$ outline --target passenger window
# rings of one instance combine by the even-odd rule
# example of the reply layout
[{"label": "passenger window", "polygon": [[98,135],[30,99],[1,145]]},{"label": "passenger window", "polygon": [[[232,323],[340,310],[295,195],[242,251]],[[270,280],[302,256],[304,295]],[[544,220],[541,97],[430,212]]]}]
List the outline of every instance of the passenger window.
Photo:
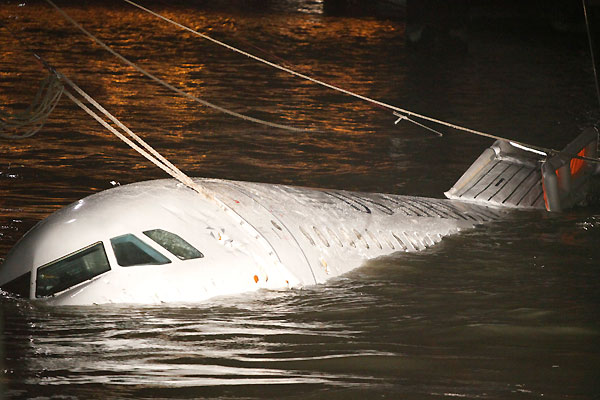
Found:
[{"label": "passenger window", "polygon": [[132,234],[126,234],[111,239],[111,244],[116,258],[119,265],[125,267],[139,265],[158,265],[167,264],[171,262],[170,260],[156,250],[151,247]]},{"label": "passenger window", "polygon": [[39,268],[37,271],[36,288],[36,297],[43,297],[50,296],[106,272],[110,270],[110,266],[105,251],[103,244],[100,242],[70,255]]},{"label": "passenger window", "polygon": [[143,233],[171,253],[182,260],[196,259],[205,257],[202,253],[179,236],[173,233],[160,229],[153,229],[155,230],[144,231]]}]

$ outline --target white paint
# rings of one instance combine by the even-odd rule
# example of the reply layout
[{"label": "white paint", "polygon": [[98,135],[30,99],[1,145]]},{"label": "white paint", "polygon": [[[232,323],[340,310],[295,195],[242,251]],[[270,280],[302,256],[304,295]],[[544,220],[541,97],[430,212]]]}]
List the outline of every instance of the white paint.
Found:
[{"label": "white paint", "polygon": [[[0,286],[32,270],[31,297],[35,298],[36,271],[40,267],[100,241],[104,246],[111,267],[110,271],[50,297],[38,299],[53,304],[69,304],[198,302],[217,296],[236,294],[262,289],[277,289],[317,284],[361,266],[366,260],[399,251],[421,251],[447,235],[496,217],[496,212],[486,208],[453,201],[390,195],[359,193],[335,190],[323,190],[223,180],[197,179],[196,182],[208,188],[239,217],[172,180],[157,180],[116,187],[85,198],[51,215],[29,231],[7,256],[0,270]],[[110,243],[111,238],[128,233],[133,234],[171,260],[169,264],[122,267],[118,265]],[[204,254],[204,258],[183,261],[167,252],[141,232],[152,229],[161,229],[177,234]]]}]

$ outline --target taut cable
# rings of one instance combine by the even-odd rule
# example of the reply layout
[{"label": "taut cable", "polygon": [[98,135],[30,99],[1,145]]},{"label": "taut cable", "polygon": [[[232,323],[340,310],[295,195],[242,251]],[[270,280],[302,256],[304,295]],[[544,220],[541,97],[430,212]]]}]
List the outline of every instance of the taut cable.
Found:
[{"label": "taut cable", "polygon": [[263,125],[286,130],[298,132],[304,132],[308,130],[304,129],[298,128],[280,124],[274,123],[245,115],[214,104],[184,91],[172,85],[131,61],[113,49],[101,40],[84,28],[54,3],[50,0],[45,1],[54,8],[67,20],[101,47],[119,59],[123,62],[149,78],[172,91],[182,96],[206,106],[237,118]]},{"label": "taut cable", "polygon": [[[460,131],[497,140],[502,140],[517,144],[527,149],[532,149],[543,152],[549,155],[558,154],[559,151],[552,149],[525,143],[500,136],[472,129],[434,118],[405,109],[350,91],[309,76],[298,72],[291,69],[259,57],[218,40],[175,21],[147,8],[131,0],[123,0],[131,5],[197,36],[242,55],[264,64],[288,73],[292,75],[350,96],[393,111],[405,116],[417,118]],[[413,123],[417,122],[409,118],[401,118]],[[587,161],[591,161],[600,162],[600,159],[589,159],[588,157]],[[426,128],[424,125],[416,123],[419,126]],[[429,131],[433,129],[426,127]],[[432,130],[438,134],[439,132]]]}]

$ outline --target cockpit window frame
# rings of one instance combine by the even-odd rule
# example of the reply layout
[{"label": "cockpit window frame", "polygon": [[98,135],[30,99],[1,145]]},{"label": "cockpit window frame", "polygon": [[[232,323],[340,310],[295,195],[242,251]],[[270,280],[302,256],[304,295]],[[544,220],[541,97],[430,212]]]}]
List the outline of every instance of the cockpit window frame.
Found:
[{"label": "cockpit window frame", "polygon": [[[35,269],[35,275],[34,290],[34,294],[35,298],[43,298],[52,297],[65,291],[73,288],[91,280],[112,270],[112,267],[110,262],[103,241],[99,241],[79,249],[64,256],[49,262]],[[67,286],[61,285],[59,290],[56,290],[50,293],[39,294],[39,288],[41,271],[64,262],[71,262],[76,260],[78,255],[82,258],[91,253],[92,252],[86,253],[96,247],[101,250],[106,269],[100,270],[90,275],[86,276],[86,278],[78,281]]]},{"label": "cockpit window frame", "polygon": [[[159,248],[163,250],[162,247],[157,248],[156,244],[152,244],[147,241],[142,239],[139,234],[129,232],[124,234],[112,237],[108,241],[117,266],[123,268],[127,268],[141,266],[158,266],[171,264],[173,260],[165,255]],[[147,256],[155,259],[155,262],[145,262],[125,263],[115,248],[114,240],[128,237],[131,238],[138,242],[133,245]],[[149,250],[155,253],[155,254],[148,253]]]},{"label": "cockpit window frame", "polygon": [[[159,228],[142,231],[143,235],[148,238],[155,244],[181,261],[185,261],[204,258],[204,254],[194,246],[177,234],[167,230]],[[158,233],[158,237],[154,235]]]}]

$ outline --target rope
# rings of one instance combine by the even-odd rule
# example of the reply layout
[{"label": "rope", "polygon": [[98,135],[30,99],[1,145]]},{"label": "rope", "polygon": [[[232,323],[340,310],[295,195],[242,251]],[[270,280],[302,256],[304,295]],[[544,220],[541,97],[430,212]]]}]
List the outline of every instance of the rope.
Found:
[{"label": "rope", "polygon": [[171,176],[208,199],[214,200],[214,195],[207,189],[198,185],[184,173],[121,122],[78,86],[63,74],[57,73],[59,77],[97,110],[103,114],[126,133],[130,138],[121,133],[67,90],[63,92],[77,105],[112,133],[147,159]]},{"label": "rope", "polygon": [[[154,16],[202,38],[259,62],[288,73],[292,75],[339,92],[385,108],[408,116],[415,117],[431,122],[465,132],[497,140],[510,140],[499,136],[461,126],[437,119],[405,109],[362,95],[350,91],[295,71],[291,69],[259,57],[218,40],[159,14],[131,0],[123,0],[131,5],[140,9]],[[518,142],[513,140],[513,142],[536,149],[558,153],[558,151],[543,148]],[[406,119],[411,122],[415,122],[409,119]]]},{"label": "rope", "polygon": [[184,91],[166,82],[123,56],[84,28],[50,0],[44,0],[54,8],[67,20],[101,47],[134,69],[163,86],[173,91],[182,96],[208,107],[241,119],[259,124],[290,131],[301,132],[305,132],[306,129],[297,128],[281,124],[274,123],[245,115],[214,104]]},{"label": "rope", "polygon": [[[123,0],[131,5],[180,28],[202,38],[259,62],[288,73],[292,75],[350,96],[373,104],[393,111],[395,116],[401,117],[395,123],[406,120],[416,125],[441,135],[441,133],[407,117],[414,117],[463,132],[496,140],[506,141],[517,145],[526,150],[538,154],[542,152],[548,155],[553,155],[561,153],[557,150],[529,144],[523,142],[465,127],[404,109],[336,86],[298,72],[286,67],[267,60],[242,50],[204,34],[155,12],[131,0]],[[597,163],[600,163],[600,159],[573,155],[573,158],[577,158]]]},{"label": "rope", "polygon": [[442,133],[436,130],[418,122],[413,120],[407,116],[396,112],[392,112],[395,116],[399,117],[395,122],[394,124],[397,124],[403,120],[406,120],[426,130],[428,130],[436,134],[437,136],[442,137],[443,135]]},{"label": "rope", "polygon": [[107,117],[120,128],[126,132],[133,140],[127,137],[112,126],[96,113],[67,90],[64,91],[68,98],[81,108],[112,133],[140,154],[177,180],[215,204],[237,223],[242,226],[246,226],[249,231],[252,232],[254,238],[260,242],[267,249],[268,255],[275,263],[281,264],[281,259],[274,248],[261,232],[253,225],[232,208],[216,197],[212,191],[195,182],[123,124],[105,109],[90,96],[64,75],[57,73],[59,77],[63,80],[95,108]]},{"label": "rope", "polygon": [[248,221],[232,208],[216,197],[213,191],[194,181],[164,157],[110,113],[89,95],[67,77],[59,72],[44,59],[33,51],[29,50],[38,61],[59,81],[63,81],[79,94],[95,108],[107,117],[115,124],[129,135],[131,139],[113,127],[89,107],[64,88],[62,90],[73,102],[91,116],[108,130],[128,145],[165,172],[186,186],[215,204],[230,217],[234,219],[240,226],[245,226],[262,245],[266,249],[270,249],[267,254],[277,265],[282,264],[279,256],[268,240]]},{"label": "rope", "polygon": [[255,226],[244,218],[237,212],[214,195],[213,191],[194,181],[185,174],[111,114],[67,77],[59,72],[43,58],[25,46],[28,51],[47,69],[57,82],[64,81],[94,107],[108,118],[131,137],[133,141],[114,128],[95,112],[78,99],[61,85],[61,95],[63,91],[72,101],[112,133],[140,154],[178,181],[215,204],[238,224],[245,227],[252,235],[267,250],[268,256],[276,265],[281,265],[281,260],[275,249],[263,234],[257,230]]},{"label": "rope", "polygon": [[[126,2],[165,21],[210,41],[255,60],[293,75],[334,90],[388,109],[392,110],[394,115],[399,117],[396,124],[402,120],[406,120],[423,128],[442,136],[439,132],[413,120],[409,116],[418,118],[461,131],[497,140],[506,141],[515,146],[537,154],[555,155],[561,153],[554,149],[533,145],[480,131],[464,127],[417,113],[376,100],[327,83],[258,57],[215,39],[174,21],[142,6],[130,0],[123,0]],[[189,98],[209,107],[214,108],[227,114],[243,119],[265,125],[293,131],[305,131],[305,130],[269,122],[243,115],[213,104],[185,92],[171,85],[150,73],[124,57],[86,30],[63,11],[50,0],[45,0],[66,19],[99,45],[124,62],[155,81],[185,97]],[[575,155],[571,157],[600,164],[600,159]],[[31,135],[38,131],[36,129]]]},{"label": "rope", "polygon": [[0,110],[0,137],[7,139],[20,139],[30,137],[36,133],[42,128],[50,114],[56,106],[60,99],[64,88],[55,74],[49,74],[42,82],[32,102],[25,111],[18,113],[11,114]]}]

